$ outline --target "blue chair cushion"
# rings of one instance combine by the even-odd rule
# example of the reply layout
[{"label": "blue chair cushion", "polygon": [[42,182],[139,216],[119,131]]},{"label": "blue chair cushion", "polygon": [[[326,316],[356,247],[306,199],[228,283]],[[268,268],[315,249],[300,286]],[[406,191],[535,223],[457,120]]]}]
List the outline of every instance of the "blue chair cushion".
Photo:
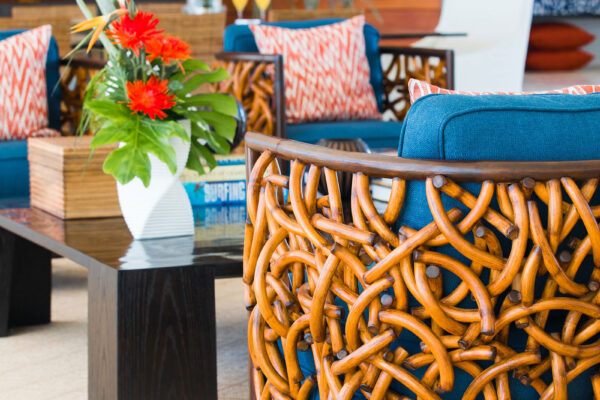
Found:
[{"label": "blue chair cushion", "polygon": [[[409,110],[401,131],[398,155],[407,158],[446,160],[559,161],[599,159],[600,150],[600,93],[581,96],[557,94],[517,96],[490,95],[484,96],[450,95],[432,94],[417,100]],[[407,184],[404,206],[396,225],[406,225],[418,230],[433,220],[426,199],[424,183],[413,181]],[[569,385],[569,398],[593,398],[588,374],[583,374]],[[514,381],[513,398],[526,399],[538,399],[538,394]],[[444,278],[444,293],[449,293],[460,283],[456,276],[442,271]],[[521,331],[513,330],[510,335],[510,343],[513,348],[523,347],[525,339]],[[460,207],[467,212],[465,206],[443,195],[445,208]],[[466,263],[467,259],[448,246],[440,250]],[[562,319],[557,318],[555,327],[551,321],[546,329],[556,332],[562,329]],[[463,184],[464,188],[477,195],[480,189],[479,184]],[[467,387],[468,379],[463,382],[457,379],[455,390],[459,393]],[[589,274],[593,265],[585,262],[580,270],[583,275]],[[510,251],[509,242],[501,237],[505,257]],[[477,306],[468,298],[461,306],[471,308]],[[441,398],[448,399],[461,398],[447,393]],[[544,287],[542,282],[535,287]],[[545,376],[547,383],[552,378]],[[417,303],[411,298],[412,305]]]},{"label": "blue chair cushion", "polygon": [[[558,94],[514,96],[493,95],[477,96],[432,94],[421,98],[414,103],[408,112],[402,128],[399,144],[399,156],[407,158],[448,160],[472,160],[555,161],[597,159],[600,153],[600,94],[591,94],[582,96]],[[420,228],[432,221],[425,197],[423,183],[413,182],[408,185],[407,198],[398,223],[407,224],[415,228]],[[478,193],[478,185],[465,185],[473,192]],[[448,201],[445,206],[455,206],[454,202]]]},{"label": "blue chair cushion", "polygon": [[27,140],[21,140],[19,141],[0,141],[0,199],[7,197],[13,197],[15,196],[24,197],[29,195],[29,169],[27,157]]},{"label": "blue chair cushion", "polygon": [[[60,131],[60,112],[61,92],[60,87],[58,84],[60,77],[60,58],[57,44],[55,39],[51,37],[46,64],[46,80],[48,103],[48,109],[49,127]],[[0,41],[14,35],[24,32],[24,30],[5,30],[0,32]]]},{"label": "blue chair cushion", "polygon": [[600,93],[579,96],[559,94],[515,96],[494,95],[478,96],[434,94],[422,97],[413,104],[406,117],[399,144],[400,157],[451,160],[512,160],[549,161],[595,159],[599,157],[600,141],[594,140],[600,136],[598,125],[600,118]]},{"label": "blue chair cushion", "polygon": [[19,140],[17,141],[10,141],[0,142],[0,162],[10,160],[27,159],[27,140]]},{"label": "blue chair cushion", "polygon": [[[27,197],[29,194],[29,167],[27,159],[27,141],[0,141],[0,198],[13,197]],[[49,127],[58,130],[60,129],[60,112],[61,90],[58,84],[60,77],[60,60],[57,43],[54,38],[51,38],[46,63],[46,83],[48,103],[48,111]],[[24,32],[24,30],[5,30],[0,32],[0,41],[17,34]]]},{"label": "blue chair cushion", "polygon": [[286,137],[290,139],[314,144],[323,138],[329,139],[342,138],[362,138],[371,149],[388,148],[396,148],[402,127],[402,123],[393,121],[369,120],[359,121],[342,121],[338,122],[334,121],[308,123],[292,124],[286,125]]},{"label": "blue chair cushion", "polygon": [[[373,88],[378,105],[379,111],[383,112],[383,76],[379,51],[379,45],[380,33],[372,26],[365,23],[364,32],[365,36],[366,52],[370,69],[370,82]],[[226,28],[224,35],[224,51],[231,52],[246,52],[257,53],[259,51],[251,31],[247,25],[231,25]],[[301,21],[294,21],[271,23],[265,24],[291,29],[304,29],[331,24],[343,21],[343,19],[333,18],[327,19]]]}]

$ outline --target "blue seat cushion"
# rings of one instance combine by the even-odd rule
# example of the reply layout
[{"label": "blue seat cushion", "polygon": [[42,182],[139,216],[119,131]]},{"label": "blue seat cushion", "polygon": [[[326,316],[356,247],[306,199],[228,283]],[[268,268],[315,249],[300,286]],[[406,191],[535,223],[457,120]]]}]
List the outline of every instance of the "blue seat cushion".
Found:
[{"label": "blue seat cushion", "polygon": [[7,197],[25,197],[29,195],[29,167],[27,157],[27,140],[21,140],[19,141],[0,141],[0,199]]},{"label": "blue seat cushion", "polygon": [[290,139],[314,144],[319,140],[323,138],[329,139],[342,138],[360,138],[364,140],[371,149],[386,148],[396,148],[402,127],[402,123],[393,121],[369,120],[362,120],[360,121],[336,121],[289,124],[286,125],[286,137]]},{"label": "blue seat cushion", "polygon": [[[48,111],[49,127],[60,131],[60,112],[61,92],[60,87],[58,84],[60,77],[60,58],[57,44],[55,39],[51,37],[46,64],[46,82],[48,102]],[[2,40],[20,33],[24,32],[24,30],[4,30],[0,32],[0,40]]]},{"label": "blue seat cushion", "polygon": [[[370,69],[370,82],[374,91],[380,113],[383,112],[383,76],[379,51],[379,45],[380,33],[372,26],[366,23],[364,29],[366,49],[366,53]],[[259,51],[252,33],[247,25],[231,25],[226,28],[224,35],[224,51],[229,52],[245,52],[258,53]],[[343,21],[343,19],[333,18],[327,19],[301,21],[292,21],[272,23],[265,24],[291,29],[304,29],[331,24]]]},{"label": "blue seat cushion", "polygon": [[0,161],[12,160],[27,159],[27,140],[19,140],[17,141],[0,141]]}]

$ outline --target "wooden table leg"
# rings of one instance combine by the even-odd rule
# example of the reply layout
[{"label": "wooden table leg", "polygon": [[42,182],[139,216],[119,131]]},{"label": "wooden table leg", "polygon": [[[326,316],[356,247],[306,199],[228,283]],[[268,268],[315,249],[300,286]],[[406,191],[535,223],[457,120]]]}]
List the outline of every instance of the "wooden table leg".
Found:
[{"label": "wooden table leg", "polygon": [[0,230],[0,337],[7,336],[9,327],[50,323],[51,291],[51,253],[44,249],[28,241],[5,230]]},{"label": "wooden table leg", "polygon": [[136,270],[118,270],[107,268],[90,268],[88,280],[89,314],[89,399],[132,399],[217,399],[217,392],[214,273],[211,267],[185,267]]}]

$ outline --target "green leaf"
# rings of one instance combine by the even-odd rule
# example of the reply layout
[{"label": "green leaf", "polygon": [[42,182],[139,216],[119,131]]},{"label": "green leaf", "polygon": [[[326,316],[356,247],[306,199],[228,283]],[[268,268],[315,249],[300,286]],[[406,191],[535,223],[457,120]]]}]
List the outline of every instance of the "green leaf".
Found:
[{"label": "green leaf", "polygon": [[[205,142],[209,141],[208,140],[208,134],[210,132],[206,129],[198,125],[198,123],[192,120],[191,129],[191,134],[193,139],[201,139]],[[194,140],[191,141],[194,142]]]},{"label": "green leaf", "polygon": [[203,159],[205,160],[207,165],[211,169],[215,168],[217,166],[217,162],[212,152],[205,146],[201,144],[196,140],[197,141],[194,141],[193,147],[198,150],[201,154]]},{"label": "green leaf", "polygon": [[142,181],[147,188],[150,182],[150,171],[151,165],[148,155],[140,147],[133,144],[128,144],[111,152],[104,161],[103,168],[105,173],[113,175],[121,184],[126,184],[138,176]]},{"label": "green leaf", "polygon": [[100,146],[109,145],[121,142],[127,142],[131,138],[132,134],[131,129],[133,128],[133,124],[130,120],[123,123],[114,123],[110,121],[99,130],[95,134],[90,145],[92,149]]},{"label": "green leaf", "polygon": [[212,93],[210,94],[199,94],[185,99],[184,106],[187,107],[209,107],[214,111],[233,117],[238,117],[238,110],[237,103],[234,97],[228,95],[216,93]]},{"label": "green leaf", "polygon": [[199,144],[197,146],[193,145],[190,149],[190,153],[187,161],[186,168],[193,170],[197,172],[202,176],[205,172],[204,167],[200,160],[203,154],[199,150],[199,146],[203,146]]},{"label": "green leaf", "polygon": [[227,155],[230,150],[230,145],[226,140],[210,131],[200,126],[196,123],[192,123],[192,135],[195,140],[192,141],[192,143],[197,142],[199,138],[210,147],[214,151],[222,155]]},{"label": "green leaf", "polygon": [[173,175],[177,169],[175,152],[167,137],[162,135],[150,126],[143,124],[139,124],[139,135],[137,141],[137,146],[146,153],[151,153],[167,165]]},{"label": "green leaf", "polygon": [[171,137],[173,136],[178,137],[185,141],[189,141],[190,139],[188,134],[186,130],[179,122],[175,121],[154,121],[148,118],[144,118],[142,123],[146,124],[151,127],[155,130],[161,135],[165,137]]},{"label": "green leaf", "polygon": [[176,80],[171,80],[168,84],[168,86],[169,90],[175,92],[183,89],[184,87],[183,83],[180,82],[182,81]]},{"label": "green leaf", "polygon": [[172,75],[170,79],[178,80],[180,81],[186,77],[198,71],[210,71],[211,69],[207,64],[201,61],[189,59],[182,63],[183,68],[185,72],[179,72],[173,75]]},{"label": "green leaf", "polygon": [[93,113],[101,116],[115,121],[124,122],[131,119],[131,114],[128,110],[124,105],[107,100],[90,100],[85,102],[85,107]]},{"label": "green leaf", "polygon": [[216,112],[212,111],[198,111],[193,113],[197,116],[196,117],[203,121],[212,127],[217,135],[226,139],[230,142],[232,142],[235,136],[237,124],[237,121],[233,118],[229,116]]},{"label": "green leaf", "polygon": [[[219,68],[211,72],[194,74],[192,77],[183,82],[184,88],[176,92],[179,98],[195,90],[205,83],[214,83],[219,82],[230,77],[229,73],[223,68]],[[170,79],[174,79],[173,77]]]},{"label": "green leaf", "polygon": [[191,72],[200,70],[203,71],[210,71],[211,69],[209,65],[201,61],[192,59],[188,59],[183,62],[182,65],[186,73],[191,73]]}]

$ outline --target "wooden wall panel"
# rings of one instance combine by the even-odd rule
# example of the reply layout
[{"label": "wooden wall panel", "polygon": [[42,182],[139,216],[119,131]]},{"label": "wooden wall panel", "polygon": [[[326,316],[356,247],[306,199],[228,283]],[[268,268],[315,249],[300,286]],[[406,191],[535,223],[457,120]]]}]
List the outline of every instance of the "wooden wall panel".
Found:
[{"label": "wooden wall panel", "polygon": [[[368,4],[360,0],[355,0],[355,7],[360,8],[364,8],[368,22],[373,24],[383,33],[390,33],[412,31],[430,31],[437,25],[441,4],[441,0],[371,0],[381,15],[383,20],[382,22],[378,21],[370,10]],[[304,8],[303,0],[272,0],[271,9],[290,9],[292,4],[299,9]],[[227,7],[228,13],[227,24],[232,23],[235,18],[235,10],[230,0],[222,0]],[[253,1],[250,0],[245,10],[244,17],[252,17]],[[328,8],[328,0],[321,0],[318,8]]]}]

